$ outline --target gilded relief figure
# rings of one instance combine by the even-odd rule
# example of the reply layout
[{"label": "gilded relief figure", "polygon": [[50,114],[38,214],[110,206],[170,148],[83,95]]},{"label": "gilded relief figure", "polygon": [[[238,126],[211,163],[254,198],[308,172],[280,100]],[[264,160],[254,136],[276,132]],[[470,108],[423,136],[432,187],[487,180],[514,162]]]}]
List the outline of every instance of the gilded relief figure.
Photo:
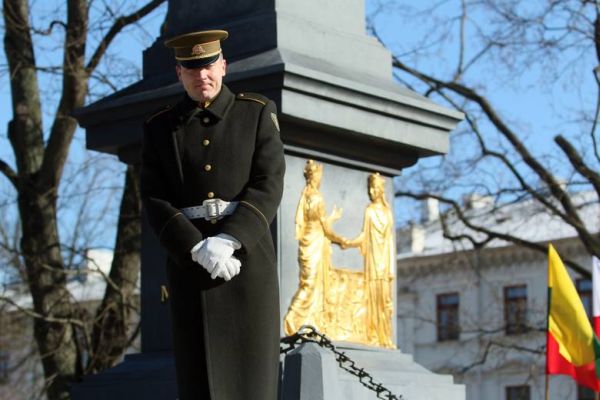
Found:
[{"label": "gilded relief figure", "polygon": [[376,173],[370,175],[368,179],[368,191],[371,202],[365,211],[364,218],[363,230],[355,239],[342,241],[342,248],[358,247],[364,258],[366,292],[367,296],[367,324],[366,331],[368,344],[390,348],[395,348],[392,336],[393,300],[392,296],[394,258],[394,218],[388,203],[385,198],[385,179]]},{"label": "gilded relief figure", "polygon": [[[332,224],[341,217],[341,211],[335,207],[331,215],[327,216],[320,188],[323,169],[322,165],[309,160],[304,169],[306,184],[301,196],[296,214],[296,237],[299,245],[298,260],[300,272],[299,286],[291,301],[288,311],[284,319],[284,330],[286,335],[294,334],[302,325],[313,325],[332,339],[366,344],[380,347],[395,348],[392,338],[394,259],[394,218],[385,197],[385,179],[378,174],[371,174],[368,179],[368,191],[371,202],[365,210],[362,232],[355,238],[351,240],[342,237],[333,231]],[[364,259],[364,270],[360,271],[332,266],[332,242],[344,248],[358,247]]]},{"label": "gilded relief figure", "polygon": [[342,211],[335,207],[331,215],[326,216],[324,200],[320,192],[320,187],[323,170],[323,165],[308,159],[304,169],[304,176],[306,180],[306,185],[302,193],[297,210],[295,222],[296,232],[296,238],[299,242],[298,259],[300,273],[298,289],[292,299],[287,313],[284,319],[284,329],[286,336],[294,333],[303,325],[307,324],[312,325],[325,332],[329,318],[327,314],[326,298],[329,290],[328,286],[329,274],[331,267],[331,243],[341,244],[342,240],[332,229],[332,223],[341,217]]}]

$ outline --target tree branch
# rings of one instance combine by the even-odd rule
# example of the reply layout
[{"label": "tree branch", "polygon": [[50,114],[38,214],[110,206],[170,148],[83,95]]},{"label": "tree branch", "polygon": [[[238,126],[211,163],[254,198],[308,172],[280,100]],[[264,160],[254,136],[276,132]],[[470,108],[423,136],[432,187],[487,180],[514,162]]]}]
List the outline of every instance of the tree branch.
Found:
[{"label": "tree branch", "polygon": [[6,162],[0,159],[0,170],[16,189],[18,186],[19,177],[18,175]]},{"label": "tree branch", "polygon": [[40,35],[45,36],[49,36],[52,32],[54,27],[58,25],[59,26],[64,27],[62,28],[67,29],[67,25],[62,21],[56,20],[52,20],[47,29],[43,30],[36,29],[32,29],[33,32]]},{"label": "tree branch", "polygon": [[563,212],[544,195],[540,193],[527,183],[527,181],[505,154],[489,149],[485,142],[476,120],[462,107],[457,104],[454,100],[443,91],[438,91],[439,94],[454,107],[465,115],[465,119],[471,128],[476,138],[483,156],[488,156],[499,160],[511,173],[517,180],[522,189],[533,197],[551,212],[558,216],[570,225],[577,223],[577,221],[571,219],[569,215]]},{"label": "tree branch", "polygon": [[[598,149],[598,145],[595,132],[600,114],[600,66],[596,66],[593,71],[597,86],[596,107],[591,130],[590,129],[590,134],[596,159],[596,160],[600,162],[600,155]],[[600,40],[600,34],[599,37]]]},{"label": "tree branch", "polygon": [[83,329],[85,328],[85,324],[82,320],[75,318],[68,318],[56,317],[49,315],[43,315],[36,312],[30,309],[25,308],[21,306],[14,301],[10,298],[5,296],[0,296],[0,301],[5,302],[14,307],[19,311],[30,317],[43,320],[47,322],[64,324],[75,325]]},{"label": "tree branch", "polygon": [[[522,143],[512,131],[503,122],[489,104],[486,99],[477,94],[474,90],[455,82],[445,82],[417,70],[409,67],[400,61],[397,57],[393,55],[392,60],[393,66],[408,73],[422,81],[452,104],[456,109],[464,113],[471,126],[475,128],[474,122],[463,108],[456,105],[454,101],[441,90],[446,87],[465,98],[474,102],[480,106],[488,117],[496,127],[511,143],[521,155],[526,163],[539,175],[543,176],[547,181],[554,183],[547,185],[560,192],[556,194],[561,198],[568,197],[566,193],[562,190],[552,175],[543,168],[527,150]],[[573,206],[569,209],[574,212],[575,219],[571,220],[565,220],[572,214],[567,211],[567,214],[561,213],[543,196],[526,183],[524,179],[506,157],[497,152],[489,151],[486,146],[478,129],[474,129],[481,147],[484,153],[499,159],[508,167],[511,172],[519,181],[522,186],[526,190],[539,201],[562,217],[568,224],[583,226]],[[374,36],[384,45],[381,39],[373,29]],[[486,47],[478,57],[490,48]]]},{"label": "tree branch", "polygon": [[134,329],[127,340],[127,342],[125,348],[130,348],[139,336],[141,332],[141,320],[138,320]]},{"label": "tree branch", "polygon": [[562,150],[569,159],[574,168],[591,183],[594,188],[600,197],[600,174],[588,167],[580,155],[570,142],[562,136],[558,135],[553,139]]},{"label": "tree branch", "polygon": [[466,27],[467,11],[465,1],[461,0],[461,6],[460,29],[459,31],[460,33],[459,50],[458,63],[454,77],[454,80],[460,80],[463,73],[464,59],[465,48],[466,44],[465,33]]},{"label": "tree branch", "polygon": [[[459,105],[449,96],[444,91],[440,91],[430,84],[426,83],[430,86],[431,90],[435,91],[447,101],[455,108],[460,111],[465,115],[465,119],[471,128],[477,140],[483,157],[489,156],[498,160],[508,169],[517,180],[522,189],[543,205],[550,212],[558,216],[568,224],[575,227],[581,221],[571,218],[571,215],[563,212],[544,195],[527,183],[527,181],[505,154],[489,149],[484,140],[476,120],[471,117],[469,112]],[[590,232],[584,231],[586,234]]]},{"label": "tree branch", "polygon": [[10,72],[10,85],[11,89],[13,118],[8,125],[8,136],[15,155],[16,169],[22,177],[35,173],[41,164],[43,153],[42,113],[36,69],[36,63],[29,23],[29,6],[27,0],[3,0],[3,14],[5,26],[4,48]]},{"label": "tree branch", "polygon": [[[464,213],[460,205],[454,200],[441,196],[428,193],[416,193],[400,191],[396,191],[394,195],[407,197],[419,200],[425,200],[430,197],[451,206],[456,215],[457,219],[468,228],[474,231],[488,236],[488,240],[497,239],[511,243],[547,254],[548,249],[546,244],[532,242],[506,233],[498,232],[488,228],[474,224]],[[581,265],[569,259],[562,259],[563,262],[583,277],[591,278],[591,273]]]},{"label": "tree branch", "polygon": [[473,89],[456,82],[445,82],[407,66],[397,58],[393,56],[393,66],[410,74],[441,92],[445,88],[477,104],[496,128],[509,142],[525,162],[547,186],[553,196],[562,206],[568,218],[566,221],[577,231],[584,245],[589,252],[596,255],[600,253],[600,239],[588,232],[585,225],[579,216],[578,212],[569,195],[551,173],[529,152],[523,143],[513,131],[502,120],[488,101]]},{"label": "tree branch", "polygon": [[487,342],[485,347],[483,353],[480,358],[476,361],[459,369],[459,374],[463,374],[476,367],[485,364],[492,348],[493,347],[512,349],[521,352],[530,353],[538,355],[544,354],[545,350],[542,348],[529,348],[524,346],[520,346],[515,344],[507,344],[490,340],[492,341]]},{"label": "tree branch", "polygon": [[132,166],[128,166],[126,175],[125,188],[121,202],[115,250],[109,278],[116,285],[107,287],[101,304],[97,309],[93,327],[93,352],[96,356],[90,359],[87,368],[91,371],[98,371],[112,366],[128,346],[127,325],[129,318],[129,311],[126,306],[132,301],[139,271],[141,243],[140,239],[141,233],[140,217],[141,213],[141,200],[139,188],[139,170]]},{"label": "tree branch", "polygon": [[52,125],[41,168],[40,181],[47,192],[51,195],[55,195],[69,150],[70,146],[77,124],[75,120],[71,115],[74,108],[83,105],[87,91],[87,78],[85,74],[84,65],[88,27],[88,11],[86,1],[82,0],[67,0],[67,27],[65,31],[63,62],[63,81],[61,95],[55,118]]},{"label": "tree branch", "polygon": [[447,240],[456,241],[466,240],[471,243],[474,249],[479,249],[485,247],[493,238],[489,236],[485,239],[480,241],[476,239],[472,236],[464,233],[459,234],[455,234],[451,233],[446,220],[447,216],[441,214],[440,218],[440,222],[442,227],[443,237],[449,239]]},{"label": "tree branch", "polygon": [[97,66],[109,45],[121,30],[128,25],[135,23],[161,5],[166,0],[153,0],[129,15],[117,18],[94,52],[85,69],[88,76],[90,76]]}]

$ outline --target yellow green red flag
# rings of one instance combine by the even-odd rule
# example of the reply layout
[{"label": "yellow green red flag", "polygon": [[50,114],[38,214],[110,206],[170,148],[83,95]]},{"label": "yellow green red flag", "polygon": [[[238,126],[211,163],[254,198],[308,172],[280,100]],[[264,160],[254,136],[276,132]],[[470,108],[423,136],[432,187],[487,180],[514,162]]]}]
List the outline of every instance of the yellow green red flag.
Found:
[{"label": "yellow green red flag", "polygon": [[586,386],[596,391],[600,391],[600,383],[598,371],[600,370],[600,343],[593,330],[589,319],[574,285],[554,247],[549,244],[548,263],[548,320],[546,374],[564,374],[572,376],[580,385]]}]

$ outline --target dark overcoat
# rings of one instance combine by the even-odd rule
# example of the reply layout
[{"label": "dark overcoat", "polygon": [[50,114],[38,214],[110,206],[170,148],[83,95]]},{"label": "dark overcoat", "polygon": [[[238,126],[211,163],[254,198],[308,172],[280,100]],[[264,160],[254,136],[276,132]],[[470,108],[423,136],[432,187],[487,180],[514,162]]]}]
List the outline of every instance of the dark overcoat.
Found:
[{"label": "dark overcoat", "polygon": [[[256,94],[233,94],[224,85],[219,95],[205,110],[186,95],[180,102],[153,115],[145,122],[142,152],[142,198],[151,227],[168,254],[167,268],[173,324],[173,341],[180,400],[197,400],[205,397],[209,387],[211,400],[275,400],[277,392],[279,349],[279,299],[275,252],[269,226],[275,216],[282,195],[285,164],[274,102]],[[219,278],[212,280],[204,268],[191,260],[190,249],[201,240],[220,233],[227,233],[240,241],[243,247],[234,253],[242,265],[240,274],[228,282]],[[208,197],[240,202],[234,213],[218,221],[190,220],[181,213],[181,208],[199,205]]]}]

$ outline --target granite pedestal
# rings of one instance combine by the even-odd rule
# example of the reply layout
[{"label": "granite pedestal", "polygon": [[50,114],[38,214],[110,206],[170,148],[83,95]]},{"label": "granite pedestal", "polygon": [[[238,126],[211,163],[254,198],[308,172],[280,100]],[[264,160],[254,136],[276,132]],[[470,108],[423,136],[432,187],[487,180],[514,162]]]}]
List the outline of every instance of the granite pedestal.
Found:
[{"label": "granite pedestal", "polygon": [[[357,377],[340,367],[333,352],[314,343],[305,343],[290,352],[286,357],[281,389],[284,400],[371,400],[377,398],[377,393],[361,384]],[[465,386],[453,384],[453,376],[434,374],[415,362],[411,355],[404,354],[399,350],[384,350],[345,344],[337,344],[336,349],[344,353],[355,362],[357,367],[363,368],[378,382],[399,399],[410,400],[465,400]]]}]

